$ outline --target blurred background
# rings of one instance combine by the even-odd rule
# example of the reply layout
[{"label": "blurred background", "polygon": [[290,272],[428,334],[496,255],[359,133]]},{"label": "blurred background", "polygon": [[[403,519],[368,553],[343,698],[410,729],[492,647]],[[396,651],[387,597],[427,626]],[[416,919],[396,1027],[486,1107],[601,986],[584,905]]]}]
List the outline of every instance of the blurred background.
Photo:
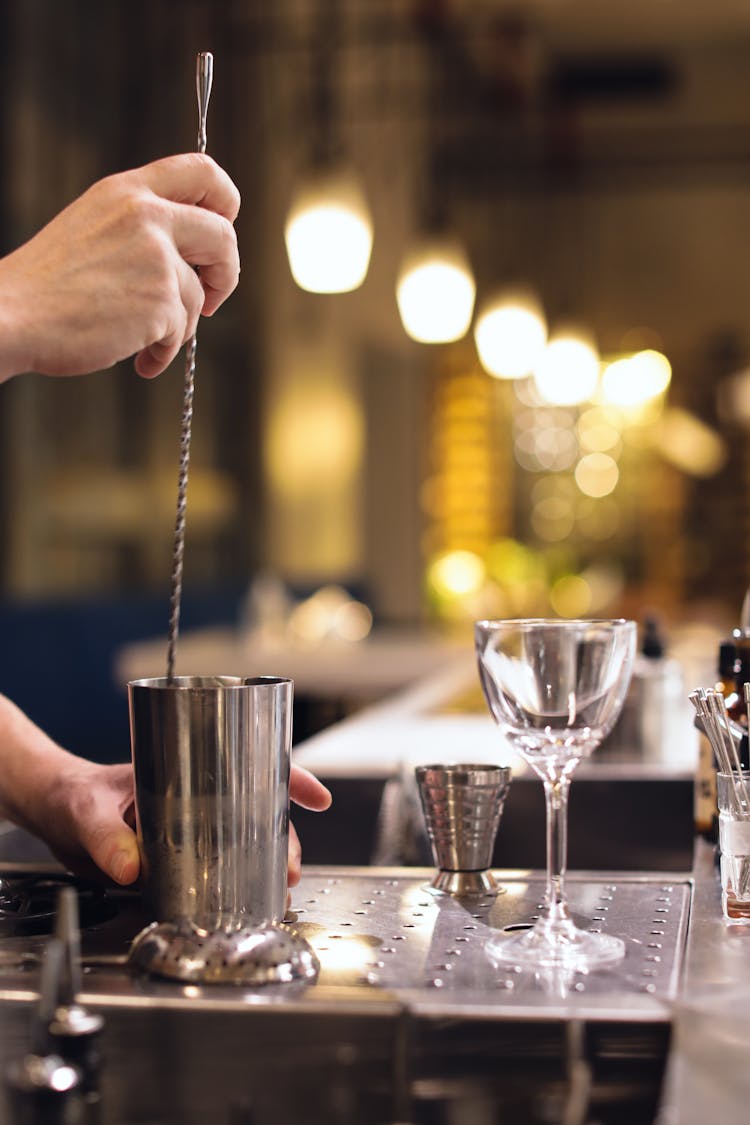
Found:
[{"label": "blurred background", "polygon": [[[195,54],[213,50],[216,78],[208,118],[208,151],[232,174],[244,197],[238,228],[243,268],[238,290],[216,316],[200,325],[187,532],[183,627],[274,628],[289,646],[336,638],[350,644],[387,627],[469,639],[478,616],[658,614],[668,638],[692,635],[713,654],[714,638],[737,624],[750,573],[750,312],[750,8],[739,0],[522,0],[91,0],[5,0],[0,7],[1,106],[0,250],[12,250],[99,177],[196,145]],[[156,382],[140,381],[128,361],[108,373],[63,381],[28,374],[0,386],[0,687],[69,747],[103,759],[127,753],[127,723],[112,661],[122,644],[166,633],[183,373],[182,357]]]}]

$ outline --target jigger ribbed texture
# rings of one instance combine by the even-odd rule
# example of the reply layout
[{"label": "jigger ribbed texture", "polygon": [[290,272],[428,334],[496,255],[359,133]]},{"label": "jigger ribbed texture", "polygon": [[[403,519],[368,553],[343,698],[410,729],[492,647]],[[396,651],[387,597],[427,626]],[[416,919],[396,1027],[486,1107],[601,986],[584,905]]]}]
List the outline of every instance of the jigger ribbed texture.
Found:
[{"label": "jigger ribbed texture", "polygon": [[455,765],[433,765],[417,767],[416,776],[427,828],[435,861],[441,870],[431,886],[452,893],[485,893],[496,886],[488,871],[491,865],[495,839],[511,779],[510,767],[467,764]]}]

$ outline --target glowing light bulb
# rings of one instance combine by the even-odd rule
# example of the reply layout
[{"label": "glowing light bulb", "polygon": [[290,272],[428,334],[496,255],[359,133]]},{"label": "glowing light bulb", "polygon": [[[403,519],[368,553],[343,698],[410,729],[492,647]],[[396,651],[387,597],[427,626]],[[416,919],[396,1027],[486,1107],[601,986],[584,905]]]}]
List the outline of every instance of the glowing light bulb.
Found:
[{"label": "glowing light bulb", "polygon": [[669,385],[671,378],[671,366],[667,358],[661,353],[652,349],[645,349],[631,356],[618,359],[608,365],[602,376],[602,390],[605,400],[621,407],[635,407],[643,404],[663,393]]},{"label": "glowing light bulb", "polygon": [[457,340],[467,333],[472,317],[476,288],[470,266],[463,248],[454,240],[436,238],[425,241],[406,257],[399,274],[397,285],[397,302],[404,329],[414,339],[423,343],[443,343]]},{"label": "glowing light bulb", "polygon": [[465,550],[453,550],[442,554],[433,559],[428,569],[428,582],[436,593],[447,597],[461,597],[479,590],[486,576],[485,564],[475,553]]},{"label": "glowing light bulb", "polygon": [[289,211],[285,228],[285,242],[292,276],[298,285],[305,290],[318,293],[346,292],[357,288],[365,279],[368,270],[373,238],[372,220],[365,197],[353,172],[344,167],[321,169],[303,183],[295,195]]},{"label": "glowing light bulb", "polygon": [[597,385],[599,370],[599,360],[598,353],[590,337],[576,329],[563,329],[554,334],[550,339],[534,371],[534,381],[539,393],[545,401],[557,405],[574,405],[585,401],[593,395]]},{"label": "glowing light bulb", "polygon": [[518,290],[497,294],[485,304],[479,314],[475,328],[475,341],[482,366],[489,374],[499,378],[512,379],[524,377],[532,371],[540,360],[547,338],[547,324],[540,305],[533,294]]}]

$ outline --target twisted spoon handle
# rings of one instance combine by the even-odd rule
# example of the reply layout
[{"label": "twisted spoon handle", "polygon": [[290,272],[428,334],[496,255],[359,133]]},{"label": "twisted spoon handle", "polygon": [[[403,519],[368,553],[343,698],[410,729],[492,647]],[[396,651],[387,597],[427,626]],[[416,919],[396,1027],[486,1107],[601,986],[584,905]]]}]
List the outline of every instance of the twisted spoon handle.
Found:
[{"label": "twisted spoon handle", "polygon": [[[197,333],[193,333],[187,345],[183,397],[177,503],[172,563],[169,626],[167,656],[167,682],[173,683],[181,604],[187,497],[196,361]],[[205,154],[207,141],[206,122],[213,77],[213,55],[209,52],[200,52],[197,57],[196,68],[196,84],[199,123],[197,141],[197,151]]]}]

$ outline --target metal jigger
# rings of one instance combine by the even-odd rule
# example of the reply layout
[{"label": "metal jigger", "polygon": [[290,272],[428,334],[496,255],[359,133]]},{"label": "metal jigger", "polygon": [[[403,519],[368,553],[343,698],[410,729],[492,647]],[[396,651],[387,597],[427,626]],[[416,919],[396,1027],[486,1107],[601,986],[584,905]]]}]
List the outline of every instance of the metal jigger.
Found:
[{"label": "metal jigger", "polygon": [[420,766],[416,768],[416,777],[434,859],[440,869],[430,884],[430,890],[458,896],[482,895],[503,893],[490,871],[495,839],[511,779],[510,767],[468,764]]}]

